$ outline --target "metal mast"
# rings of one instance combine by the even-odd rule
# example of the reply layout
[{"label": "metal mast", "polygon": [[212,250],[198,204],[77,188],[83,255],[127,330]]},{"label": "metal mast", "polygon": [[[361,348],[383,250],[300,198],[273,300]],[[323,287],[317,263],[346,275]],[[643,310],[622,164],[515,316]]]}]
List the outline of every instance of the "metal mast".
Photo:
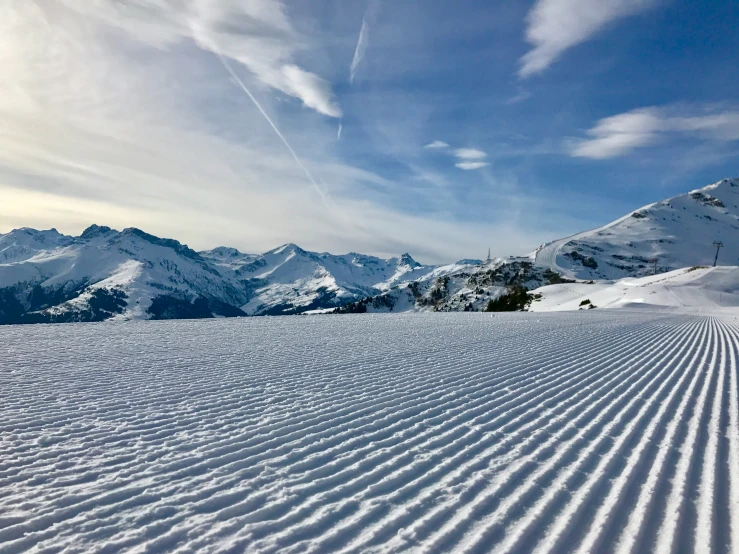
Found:
[{"label": "metal mast", "polygon": [[713,266],[715,267],[716,266],[720,248],[724,246],[723,242],[721,241],[714,241],[712,245],[716,247],[716,253]]}]

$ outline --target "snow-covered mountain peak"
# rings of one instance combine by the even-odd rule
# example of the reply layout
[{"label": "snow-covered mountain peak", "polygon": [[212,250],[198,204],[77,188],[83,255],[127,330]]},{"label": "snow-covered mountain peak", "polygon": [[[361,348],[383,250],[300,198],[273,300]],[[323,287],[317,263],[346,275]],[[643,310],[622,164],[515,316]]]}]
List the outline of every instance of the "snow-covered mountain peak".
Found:
[{"label": "snow-covered mountain peak", "polygon": [[649,275],[655,271],[660,272],[700,265],[712,265],[716,254],[715,241],[724,243],[719,255],[719,263],[735,265],[739,260],[739,242],[733,240],[739,230],[739,179],[724,179],[705,187],[642,207],[607,225],[543,245],[533,255],[537,264],[544,265],[569,277],[585,279],[619,279],[624,277]]},{"label": "snow-covered mountain peak", "polygon": [[88,240],[99,237],[104,237],[109,236],[112,234],[117,234],[118,232],[114,230],[107,226],[102,226],[95,224],[91,225],[83,231],[79,238],[86,240]]},{"label": "snow-covered mountain peak", "polygon": [[54,228],[47,230],[37,230],[25,227],[13,230],[5,234],[0,234],[0,264],[25,261],[31,258],[40,252],[54,249],[65,246],[71,243],[73,239],[60,233]]},{"label": "snow-covered mountain peak", "polygon": [[233,248],[223,247],[197,252],[176,240],[158,237],[133,227],[119,231],[100,225],[91,225],[78,237],[67,237],[56,232],[21,229],[0,236],[0,321],[69,321],[107,319],[111,317],[142,318],[209,317],[213,315],[251,315],[300,313],[306,310],[336,306],[380,292],[402,281],[410,281],[435,270],[437,266],[422,266],[408,254],[389,260],[359,254],[339,255],[311,252],[289,243],[260,255],[245,254]]},{"label": "snow-covered mountain peak", "polygon": [[293,243],[287,243],[269,251],[264,254],[265,256],[270,255],[280,255],[297,254],[302,255],[308,252]]},{"label": "snow-covered mountain peak", "polygon": [[405,266],[412,269],[416,268],[421,267],[421,264],[412,258],[412,256],[408,253],[404,253],[399,257],[398,262],[398,266]]},{"label": "snow-covered mountain peak", "polygon": [[185,245],[174,239],[160,238],[134,227],[125,228],[125,229],[119,233],[112,237],[112,241],[122,242],[128,240],[135,242],[145,242],[158,247],[171,249],[179,255],[198,261],[203,261],[202,255]]},{"label": "snow-covered mountain peak", "polygon": [[739,178],[725,178],[717,182],[689,192],[691,194],[698,192],[708,194],[712,194],[715,192],[719,193],[729,191],[739,188]]},{"label": "snow-covered mountain peak", "polygon": [[224,259],[222,260],[241,258],[248,255],[241,252],[238,249],[229,247],[222,246],[206,251],[199,252],[200,256],[216,259]]}]

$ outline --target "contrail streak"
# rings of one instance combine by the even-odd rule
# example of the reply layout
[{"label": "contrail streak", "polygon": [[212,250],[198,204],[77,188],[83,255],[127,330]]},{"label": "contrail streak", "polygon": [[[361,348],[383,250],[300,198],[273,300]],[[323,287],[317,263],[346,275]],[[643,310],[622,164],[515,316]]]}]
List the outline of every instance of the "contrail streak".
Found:
[{"label": "contrail streak", "polygon": [[238,76],[225,58],[219,52],[214,51],[224,67],[239,86],[248,96],[273,129],[289,151],[297,164],[304,172],[322,199],[325,205],[330,208],[326,197],[324,193],[309,171],[301,161],[291,146],[275,124],[257,100]]},{"label": "contrail streak", "polygon": [[363,60],[368,46],[370,25],[374,21],[380,6],[379,0],[370,0],[362,20],[362,23],[353,58],[351,63],[349,81],[352,85],[358,71],[359,67]]},{"label": "contrail streak", "polygon": [[360,64],[364,57],[368,42],[369,26],[367,20],[367,16],[371,10],[368,9],[363,19],[361,28],[353,59],[350,68],[350,75],[349,82],[353,83]]}]

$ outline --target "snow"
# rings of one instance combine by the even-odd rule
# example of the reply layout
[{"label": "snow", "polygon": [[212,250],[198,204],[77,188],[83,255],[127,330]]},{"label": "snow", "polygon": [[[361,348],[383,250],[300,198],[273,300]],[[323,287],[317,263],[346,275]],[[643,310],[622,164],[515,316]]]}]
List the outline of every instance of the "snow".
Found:
[{"label": "snow", "polygon": [[[739,551],[739,411],[737,363],[739,310],[696,313],[675,306],[671,310],[638,309],[502,314],[457,313],[222,319],[218,320],[17,326],[0,329],[0,552],[222,552],[606,552]],[[631,280],[633,290],[693,285],[717,289],[734,279],[734,267]],[[582,287],[627,287],[615,283]],[[119,273],[136,272],[128,264]]]},{"label": "snow", "polygon": [[662,274],[639,278],[627,278],[615,281],[597,281],[591,284],[585,283],[569,283],[545,286],[531,292],[536,296],[542,296],[533,302],[528,310],[536,312],[587,309],[591,305],[600,308],[652,308],[656,307],[685,309],[715,313],[717,310],[739,308],[739,267],[707,267],[685,268]]},{"label": "snow", "polygon": [[[732,240],[739,230],[739,179],[726,179],[688,193],[645,206],[605,226],[542,245],[531,256],[537,264],[549,267],[567,277],[582,279],[614,279],[651,274],[653,259],[657,259],[659,272],[698,265],[712,265],[716,251],[713,241],[724,241],[724,247],[718,256],[721,264],[735,265],[739,259],[739,243]],[[573,253],[595,260],[597,267],[588,267],[571,257]]]}]

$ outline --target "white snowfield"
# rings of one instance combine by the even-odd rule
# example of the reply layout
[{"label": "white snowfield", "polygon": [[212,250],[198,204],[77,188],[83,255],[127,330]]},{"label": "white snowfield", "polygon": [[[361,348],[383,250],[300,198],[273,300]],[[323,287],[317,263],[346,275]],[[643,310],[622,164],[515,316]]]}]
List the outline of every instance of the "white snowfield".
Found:
[{"label": "white snowfield", "polygon": [[735,315],[714,316],[644,310],[589,311],[584,312],[495,314],[465,313],[263,318],[3,327],[0,335],[0,552],[263,552],[308,553],[345,552],[739,552],[739,321]]},{"label": "white snowfield", "polygon": [[531,292],[542,297],[531,303],[529,310],[534,312],[588,309],[591,305],[598,308],[638,308],[653,309],[657,307],[713,313],[726,309],[733,313],[739,306],[739,266],[686,268],[652,276],[637,278],[627,278],[616,281],[598,281],[591,283],[569,283],[544,286]]}]

